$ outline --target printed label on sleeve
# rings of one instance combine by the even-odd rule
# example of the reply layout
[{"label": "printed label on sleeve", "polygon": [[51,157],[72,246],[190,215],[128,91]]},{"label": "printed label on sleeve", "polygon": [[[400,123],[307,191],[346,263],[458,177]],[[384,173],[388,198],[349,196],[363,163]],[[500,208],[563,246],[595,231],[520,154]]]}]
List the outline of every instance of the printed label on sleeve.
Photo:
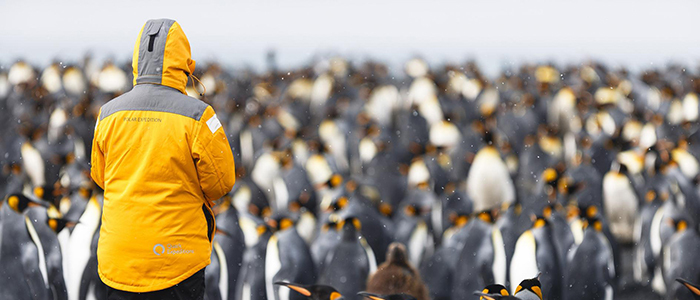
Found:
[{"label": "printed label on sleeve", "polygon": [[212,133],[215,133],[216,131],[217,130],[222,127],[222,126],[216,115],[213,115],[206,123]]}]

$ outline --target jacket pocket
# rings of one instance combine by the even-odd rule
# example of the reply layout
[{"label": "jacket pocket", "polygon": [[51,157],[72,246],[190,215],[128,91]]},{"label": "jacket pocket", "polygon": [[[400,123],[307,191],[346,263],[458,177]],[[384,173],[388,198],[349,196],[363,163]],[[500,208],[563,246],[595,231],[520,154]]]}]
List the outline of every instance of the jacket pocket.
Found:
[{"label": "jacket pocket", "polygon": [[210,242],[212,242],[212,238],[214,229],[214,219],[210,211],[206,205],[207,204],[203,204],[202,208],[207,224],[207,235]]}]

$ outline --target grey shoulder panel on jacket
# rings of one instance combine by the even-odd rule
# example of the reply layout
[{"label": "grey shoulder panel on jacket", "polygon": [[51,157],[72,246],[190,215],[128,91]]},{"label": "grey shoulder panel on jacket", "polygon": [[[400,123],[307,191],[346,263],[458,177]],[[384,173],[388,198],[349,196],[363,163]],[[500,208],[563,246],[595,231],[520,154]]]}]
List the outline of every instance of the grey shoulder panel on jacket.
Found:
[{"label": "grey shoulder panel on jacket", "polygon": [[152,111],[173,113],[194,119],[199,121],[209,104],[183,94],[176,90],[166,86],[151,84],[137,84],[132,90],[110,101],[101,107],[100,121],[109,116],[117,112],[124,111]]}]

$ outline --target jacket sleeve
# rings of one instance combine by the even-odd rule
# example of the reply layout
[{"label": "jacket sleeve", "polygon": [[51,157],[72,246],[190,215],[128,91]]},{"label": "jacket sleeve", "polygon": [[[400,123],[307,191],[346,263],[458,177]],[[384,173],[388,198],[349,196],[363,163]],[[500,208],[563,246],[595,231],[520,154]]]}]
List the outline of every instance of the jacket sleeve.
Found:
[{"label": "jacket sleeve", "polygon": [[204,112],[201,118],[197,123],[195,127],[195,135],[192,148],[192,156],[196,165],[200,187],[206,199],[211,202],[220,198],[230,192],[235,182],[235,169],[232,151],[223,128],[220,122],[216,116],[213,109],[209,105]]},{"label": "jacket sleeve", "polygon": [[104,189],[104,171],[105,165],[104,154],[99,141],[99,123],[100,117],[98,114],[93,138],[91,154],[91,176],[93,180],[100,188]]}]

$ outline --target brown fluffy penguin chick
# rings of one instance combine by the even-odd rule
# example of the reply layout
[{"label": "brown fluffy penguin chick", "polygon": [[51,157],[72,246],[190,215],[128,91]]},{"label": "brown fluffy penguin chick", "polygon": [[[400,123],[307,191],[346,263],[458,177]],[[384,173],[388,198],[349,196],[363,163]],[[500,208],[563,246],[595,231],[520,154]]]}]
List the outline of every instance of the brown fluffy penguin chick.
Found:
[{"label": "brown fluffy penguin chick", "polygon": [[409,263],[406,249],[403,244],[394,242],[390,245],[387,254],[387,260],[377,268],[377,271],[368,278],[366,291],[372,293],[386,295],[403,293],[413,296],[418,300],[430,300],[428,290],[416,269]]}]

